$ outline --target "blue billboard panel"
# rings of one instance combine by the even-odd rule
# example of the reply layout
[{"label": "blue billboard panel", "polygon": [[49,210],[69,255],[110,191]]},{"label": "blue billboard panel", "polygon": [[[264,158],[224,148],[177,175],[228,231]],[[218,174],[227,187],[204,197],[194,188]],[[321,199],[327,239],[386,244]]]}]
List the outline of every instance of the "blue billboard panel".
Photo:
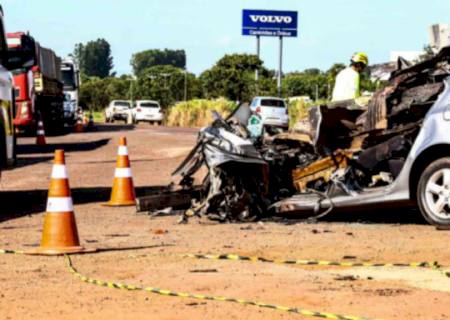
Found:
[{"label": "blue billboard panel", "polygon": [[242,33],[243,35],[258,36],[274,36],[293,37],[297,37],[298,19],[298,13],[293,11],[284,11],[262,10],[243,10],[243,26]]}]

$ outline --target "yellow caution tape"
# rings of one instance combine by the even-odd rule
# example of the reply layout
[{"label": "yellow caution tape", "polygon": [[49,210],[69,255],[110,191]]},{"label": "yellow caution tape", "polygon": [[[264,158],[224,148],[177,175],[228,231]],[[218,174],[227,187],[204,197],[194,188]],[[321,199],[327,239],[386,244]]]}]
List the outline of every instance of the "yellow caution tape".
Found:
[{"label": "yellow caution tape", "polygon": [[14,250],[0,249],[0,254],[15,254],[19,255],[21,254],[25,254],[25,252],[24,251]]},{"label": "yellow caution tape", "polygon": [[206,254],[188,254],[183,256],[197,259],[224,260],[260,262],[278,264],[296,265],[319,266],[330,266],[353,267],[401,267],[420,268],[439,269],[442,267],[436,262],[423,262],[401,263],[381,263],[359,262],[340,262],[336,261],[314,260],[289,260],[271,259],[255,256],[244,256],[233,254],[222,254],[218,255]]},{"label": "yellow caution tape", "polygon": [[[147,287],[100,280],[88,277],[78,272],[73,265],[69,256],[65,255],[68,269],[72,274],[83,282],[100,286],[131,291],[144,291],[165,296],[203,300],[227,302],[237,303],[243,305],[250,305],[259,307],[272,309],[284,312],[293,313],[309,317],[315,317],[325,319],[350,320],[370,320],[368,318],[337,314],[317,311],[313,311],[297,307],[289,307],[248,300],[215,296],[172,291],[155,287]],[[290,260],[268,259],[263,257],[253,256],[244,256],[233,254],[222,254],[218,255],[206,254],[188,254],[184,256],[199,259],[243,261],[296,265],[323,266],[367,267],[402,267],[425,268],[438,270],[445,276],[450,278],[450,271],[444,271],[440,265],[436,262],[393,263],[346,262],[327,261],[319,260]],[[0,254],[25,254],[25,251],[10,250],[0,249]]]},{"label": "yellow caution tape", "polygon": [[144,291],[164,296],[213,301],[228,302],[237,303],[243,305],[250,305],[259,307],[272,309],[284,312],[293,313],[305,316],[326,319],[351,320],[369,320],[369,318],[341,315],[338,314],[313,311],[296,307],[287,307],[279,305],[241,299],[223,297],[221,296],[215,296],[172,291],[155,287],[146,287],[99,280],[85,276],[77,271],[73,265],[70,258],[67,254],[66,257],[67,265],[71,273],[82,281],[88,283],[110,288],[120,289],[132,291]]}]

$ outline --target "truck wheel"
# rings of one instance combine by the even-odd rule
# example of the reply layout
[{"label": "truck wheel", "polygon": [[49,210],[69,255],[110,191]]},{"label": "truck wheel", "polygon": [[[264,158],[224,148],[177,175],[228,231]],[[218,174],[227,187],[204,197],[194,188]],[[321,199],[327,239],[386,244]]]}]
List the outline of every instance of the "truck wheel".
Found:
[{"label": "truck wheel", "polygon": [[421,212],[424,217],[430,224],[438,226],[450,226],[450,157],[444,157],[433,162],[425,169],[420,178],[417,190],[417,194],[418,204]]}]

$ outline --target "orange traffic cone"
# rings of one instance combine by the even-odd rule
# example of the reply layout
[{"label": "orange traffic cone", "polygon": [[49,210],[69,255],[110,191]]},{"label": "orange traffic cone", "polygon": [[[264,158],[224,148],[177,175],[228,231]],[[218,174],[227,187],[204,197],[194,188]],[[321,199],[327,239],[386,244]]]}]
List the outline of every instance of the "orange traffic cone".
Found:
[{"label": "orange traffic cone", "polygon": [[79,117],[77,120],[77,123],[75,124],[75,128],[74,128],[76,133],[80,133],[84,132],[84,128],[83,119]]},{"label": "orange traffic cone", "polygon": [[45,132],[43,123],[42,119],[39,119],[37,128],[36,139],[36,145],[42,146],[46,145]]},{"label": "orange traffic cone", "polygon": [[119,141],[118,153],[113,186],[111,194],[111,198],[109,202],[104,205],[111,206],[130,206],[136,204],[136,200],[135,193],[130,165],[130,161],[128,155],[128,151],[125,137],[121,137]]},{"label": "orange traffic cone", "polygon": [[55,255],[95,251],[94,249],[88,250],[80,246],[79,238],[74,214],[72,201],[67,172],[65,164],[64,150],[56,150],[49,191],[46,212],[44,219],[44,225],[40,247],[36,250],[30,253],[34,254]]}]

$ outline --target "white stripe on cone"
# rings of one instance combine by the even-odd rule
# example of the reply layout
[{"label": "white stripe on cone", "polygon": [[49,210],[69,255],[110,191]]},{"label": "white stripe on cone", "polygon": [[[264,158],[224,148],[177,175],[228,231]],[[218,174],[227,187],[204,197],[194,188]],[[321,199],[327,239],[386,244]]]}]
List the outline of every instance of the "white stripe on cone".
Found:
[{"label": "white stripe on cone", "polygon": [[37,133],[37,135],[45,135],[45,132],[42,130],[38,130]]},{"label": "white stripe on cone", "polygon": [[56,165],[53,165],[52,173],[51,177],[55,179],[67,179],[68,177],[68,175],[67,170],[65,165],[58,164],[54,164]]},{"label": "white stripe on cone", "polygon": [[47,203],[47,209],[46,211],[50,213],[65,212],[73,212],[73,205],[72,198],[70,197],[49,197]]},{"label": "white stripe on cone", "polygon": [[131,178],[132,176],[131,168],[116,168],[115,171],[115,177],[118,178]]},{"label": "white stripe on cone", "polygon": [[121,156],[126,156],[128,155],[128,151],[127,146],[119,146],[118,149],[118,155]]}]

